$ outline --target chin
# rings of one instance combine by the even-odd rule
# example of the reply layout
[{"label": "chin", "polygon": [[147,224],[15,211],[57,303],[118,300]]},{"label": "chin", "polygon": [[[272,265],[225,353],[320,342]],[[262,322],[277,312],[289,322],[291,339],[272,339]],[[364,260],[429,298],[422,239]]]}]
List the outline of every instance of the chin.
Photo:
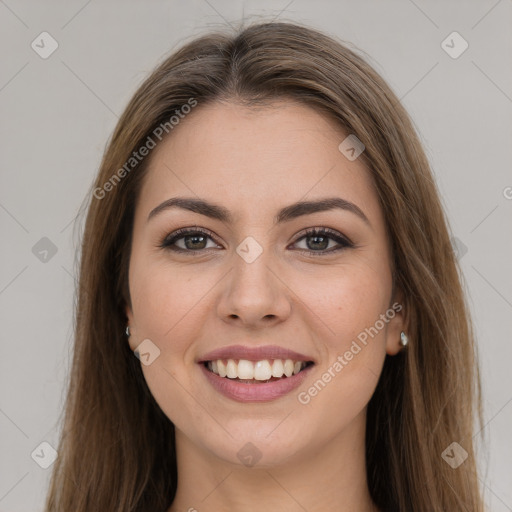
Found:
[{"label": "chin", "polygon": [[221,429],[216,436],[212,436],[211,431],[204,435],[201,443],[212,455],[226,462],[247,467],[268,468],[286,464],[292,459],[297,457],[304,449],[306,444],[311,441],[311,436],[307,435],[303,422],[301,429],[295,428],[289,429],[290,425],[283,426],[283,417],[270,417],[265,420],[248,419],[237,421],[231,421],[226,427],[227,432]]}]

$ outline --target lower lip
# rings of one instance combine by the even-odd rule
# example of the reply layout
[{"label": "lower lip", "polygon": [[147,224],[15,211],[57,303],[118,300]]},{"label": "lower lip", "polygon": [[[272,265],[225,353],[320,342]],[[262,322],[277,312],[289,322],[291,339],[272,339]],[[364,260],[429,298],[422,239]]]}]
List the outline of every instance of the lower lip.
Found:
[{"label": "lower lip", "polygon": [[257,383],[253,384],[240,382],[235,380],[220,376],[208,370],[203,363],[199,363],[203,372],[210,383],[218,392],[231,399],[241,402],[263,402],[275,400],[289,393],[300,386],[313,366],[311,365],[291,377],[284,377],[278,380],[266,383]]}]

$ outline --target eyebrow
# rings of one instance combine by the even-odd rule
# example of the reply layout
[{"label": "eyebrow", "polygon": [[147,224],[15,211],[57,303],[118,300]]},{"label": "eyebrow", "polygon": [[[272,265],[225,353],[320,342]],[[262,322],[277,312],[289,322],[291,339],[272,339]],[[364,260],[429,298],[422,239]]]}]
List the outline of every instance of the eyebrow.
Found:
[{"label": "eyebrow", "polygon": [[[292,204],[281,209],[274,218],[274,224],[284,223],[305,215],[336,209],[341,209],[355,214],[371,227],[371,225],[367,217],[359,207],[353,203],[338,197],[328,197],[317,200],[307,201],[300,201]],[[152,210],[148,216],[147,222],[160,213],[166,210],[174,208],[178,208],[191,211],[220,221],[226,223],[232,223],[234,218],[230,211],[224,207],[207,201],[202,199],[183,197],[174,197],[163,202]]]}]

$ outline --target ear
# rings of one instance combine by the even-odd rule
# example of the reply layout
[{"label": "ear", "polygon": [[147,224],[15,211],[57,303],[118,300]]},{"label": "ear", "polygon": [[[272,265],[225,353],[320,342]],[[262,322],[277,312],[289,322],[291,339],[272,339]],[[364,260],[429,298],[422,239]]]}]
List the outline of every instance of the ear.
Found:
[{"label": "ear", "polygon": [[389,312],[388,317],[390,318],[387,329],[386,338],[386,353],[389,355],[396,355],[404,348],[400,343],[400,335],[402,331],[407,332],[406,324],[404,296],[401,290],[396,290],[388,310]]},{"label": "ear", "polygon": [[136,332],[133,312],[130,305],[125,305],[125,312],[127,319],[127,324],[130,328],[130,335],[127,339],[129,344],[132,351],[134,351],[137,346],[136,339]]}]

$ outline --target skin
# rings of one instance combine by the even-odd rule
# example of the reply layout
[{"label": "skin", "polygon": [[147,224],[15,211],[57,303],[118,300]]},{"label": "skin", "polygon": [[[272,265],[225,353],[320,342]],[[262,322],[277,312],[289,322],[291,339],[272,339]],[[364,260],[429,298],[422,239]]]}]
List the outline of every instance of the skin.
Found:
[{"label": "skin", "polygon": [[[159,406],[175,425],[179,482],[176,497],[169,511],[257,511],[266,510],[322,512],[375,511],[366,482],[364,437],[367,405],[375,389],[386,354],[395,355],[400,349],[399,338],[404,326],[403,314],[398,312],[308,404],[300,404],[297,395],[311,387],[364,330],[373,325],[399,297],[392,297],[391,257],[389,239],[373,183],[361,158],[350,162],[337,148],[346,136],[335,123],[310,108],[287,100],[275,103],[269,108],[249,108],[233,102],[198,106],[155,150],[136,207],[129,280],[132,305],[126,311],[131,329],[130,346],[133,351],[147,337],[160,349],[160,355],[151,365],[141,365],[148,385]],[[316,364],[300,388],[277,400],[261,403],[241,403],[222,396],[207,382],[196,360],[211,350],[233,344],[280,345],[312,357]],[[279,209],[299,200],[310,200],[337,196],[356,204],[369,220],[370,226],[354,213],[339,209],[316,212],[273,227],[273,219]],[[226,207],[236,217],[232,225],[183,209],[167,209],[147,221],[150,210],[174,196],[199,197]],[[198,247],[192,239],[187,255],[159,247],[162,240],[178,228],[201,227],[216,235]],[[330,238],[326,250],[314,245],[312,238],[304,238],[304,229],[328,227],[349,238],[355,246],[329,253],[338,243]],[[249,235],[261,245],[263,253],[250,265],[236,253],[236,247]],[[261,452],[261,459],[252,468],[242,465],[236,454],[249,441]],[[186,240],[182,238],[176,243],[184,249]]]}]

